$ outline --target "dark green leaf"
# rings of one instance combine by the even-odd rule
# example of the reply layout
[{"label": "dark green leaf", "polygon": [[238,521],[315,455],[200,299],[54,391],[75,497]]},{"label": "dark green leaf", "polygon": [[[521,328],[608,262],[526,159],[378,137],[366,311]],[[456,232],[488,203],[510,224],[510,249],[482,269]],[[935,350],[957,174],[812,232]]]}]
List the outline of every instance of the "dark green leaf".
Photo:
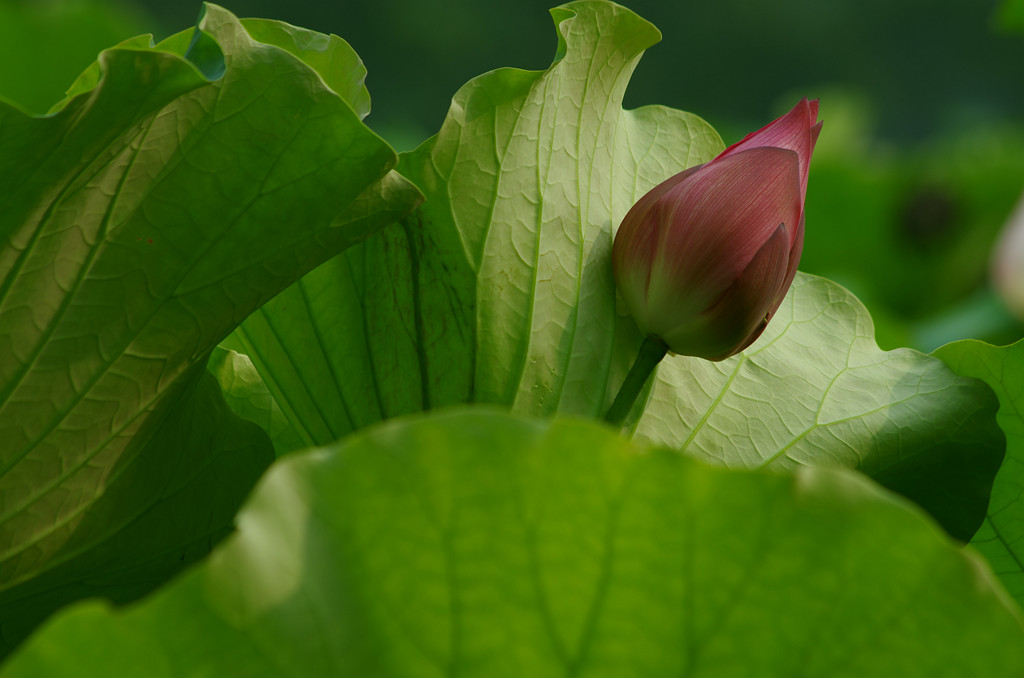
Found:
[{"label": "dark green leaf", "polygon": [[1019,603],[1024,601],[1024,341],[1005,347],[998,347],[972,340],[965,340],[946,345],[935,351],[935,355],[947,362],[954,371],[964,376],[984,380],[997,394],[1000,404],[997,419],[1007,438],[1006,459],[999,471],[992,489],[992,496],[984,524],[971,541],[988,559],[1006,587]]},{"label": "dark green leaf", "polygon": [[85,508],[74,530],[49,561],[44,572],[0,594],[0,614],[4,655],[52,612],[73,600],[103,595],[118,603],[131,602],[205,555],[232,530],[234,516],[262,472],[273,459],[273,447],[262,429],[231,414],[214,379],[198,365],[179,388],[172,389],[148,419],[113,469],[105,492]]},{"label": "dark green leaf", "polygon": [[[169,571],[165,559],[193,553],[230,528],[230,514],[268,460],[265,437],[212,403],[214,387],[203,382],[198,395],[187,397],[183,379],[202,370],[210,351],[250,312],[318,264],[412,209],[420,195],[391,170],[398,157],[364,125],[348,100],[364,92],[359,68],[323,76],[314,69],[359,61],[340,40],[257,23],[276,42],[294,41],[285,49],[256,40],[230,12],[208,4],[194,36],[180,33],[154,48],[141,38],[103,52],[50,117],[34,117],[0,101],[0,328],[0,609],[19,617],[28,592],[48,602],[33,608],[33,618],[84,591],[125,599],[161,581]],[[180,533],[159,527],[183,500],[193,511],[178,511]],[[21,633],[26,619],[0,618],[8,638]],[[164,485],[176,472],[182,493],[169,496]],[[127,539],[129,526],[152,539]],[[138,566],[140,572],[126,579],[116,575]],[[148,438],[159,426],[170,426],[159,438]]]}]

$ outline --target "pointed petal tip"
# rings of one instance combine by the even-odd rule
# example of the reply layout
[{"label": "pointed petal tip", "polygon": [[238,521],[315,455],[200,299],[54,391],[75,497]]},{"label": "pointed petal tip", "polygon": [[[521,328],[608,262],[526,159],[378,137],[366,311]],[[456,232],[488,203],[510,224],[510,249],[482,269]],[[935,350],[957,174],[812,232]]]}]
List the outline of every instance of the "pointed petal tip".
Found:
[{"label": "pointed petal tip", "polygon": [[816,98],[808,100],[805,96],[803,101],[807,103],[812,119],[816,120],[818,115],[819,109],[819,99]]}]

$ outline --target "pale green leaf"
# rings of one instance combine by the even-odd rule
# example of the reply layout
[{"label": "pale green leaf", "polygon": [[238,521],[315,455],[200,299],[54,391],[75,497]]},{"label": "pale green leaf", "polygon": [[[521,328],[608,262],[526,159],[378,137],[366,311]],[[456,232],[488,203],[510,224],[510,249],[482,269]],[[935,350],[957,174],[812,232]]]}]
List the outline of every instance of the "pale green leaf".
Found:
[{"label": "pale green leaf", "polygon": [[579,2],[553,11],[560,42],[556,64],[541,73],[502,68],[473,80],[457,93],[440,134],[403,159],[400,170],[429,195],[421,210],[326,265],[253,315],[243,326],[250,356],[279,400],[308,403],[296,412],[310,439],[322,444],[380,419],[430,407],[470,401],[513,403],[522,411],[596,413],[609,398],[609,374],[621,378],[630,358],[615,339],[623,333],[632,347],[631,320],[615,312],[609,260],[611,230],[641,192],[669,174],[712,157],[723,145],[713,128],[695,116],[655,105],[625,112],[620,105],[628,79],[643,50],[658,40],[658,30],[628,10],[606,2]]},{"label": "pale green leaf", "polygon": [[788,678],[794,676],[1009,677],[1024,673],[1024,636],[1017,612],[984,562],[971,549],[962,549],[920,510],[855,473],[840,469],[803,469],[792,475],[710,468],[674,452],[627,441],[605,427],[578,420],[543,421],[478,409],[391,421],[324,449],[290,456],[274,465],[239,516],[239,531],[201,565],[150,598],[123,611],[88,602],[67,610],[36,634],[0,672],[4,676],[283,676],[438,677],[595,677]]},{"label": "pale green leaf", "polygon": [[1002,461],[1006,442],[993,417],[998,404],[989,388],[976,380],[959,377],[940,360],[907,348],[882,352],[875,343],[869,314],[848,291],[826,280],[801,274],[764,335],[745,352],[719,364],[687,357],[670,357],[658,368],[656,384],[635,430],[635,436],[675,447],[711,463],[736,467],[790,469],[803,465],[855,467],[882,484],[915,500],[933,514],[954,536],[968,541],[983,519],[993,479]]},{"label": "pale green leaf", "polygon": [[[623,307],[617,305],[610,263],[612,233],[633,202],[660,181],[723,150],[716,132],[694,115],[656,106],[624,111],[621,97],[641,53],[659,38],[658,30],[628,10],[608,2],[584,0],[553,10],[559,43],[554,64],[544,72],[497,69],[460,88],[439,134],[402,159],[400,171],[425,191],[427,202],[413,215],[345,253],[257,312],[243,325],[244,347],[283,409],[308,440],[323,445],[375,421],[418,410],[465,402],[495,403],[529,414],[567,413],[599,418],[606,412],[643,339]],[[731,467],[837,465],[858,468],[925,506],[954,536],[968,540],[982,520],[993,475],[1006,445],[994,419],[996,401],[985,385],[956,376],[937,360],[912,351],[883,352],[875,345],[869,315],[849,293],[828,281],[800,276],[766,334],[743,355],[718,364],[671,357],[658,369],[657,390],[628,422],[636,434]],[[830,226],[808,214],[807,238]]]}]

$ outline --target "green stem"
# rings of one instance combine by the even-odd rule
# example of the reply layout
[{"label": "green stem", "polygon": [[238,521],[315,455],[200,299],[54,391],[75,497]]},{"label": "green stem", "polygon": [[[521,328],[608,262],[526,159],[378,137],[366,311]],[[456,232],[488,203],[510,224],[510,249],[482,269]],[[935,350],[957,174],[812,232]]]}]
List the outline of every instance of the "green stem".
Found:
[{"label": "green stem", "polygon": [[633,364],[615,399],[604,418],[606,422],[617,427],[621,426],[654,369],[667,353],[668,347],[662,340],[654,336],[647,336],[640,347],[638,355]]}]

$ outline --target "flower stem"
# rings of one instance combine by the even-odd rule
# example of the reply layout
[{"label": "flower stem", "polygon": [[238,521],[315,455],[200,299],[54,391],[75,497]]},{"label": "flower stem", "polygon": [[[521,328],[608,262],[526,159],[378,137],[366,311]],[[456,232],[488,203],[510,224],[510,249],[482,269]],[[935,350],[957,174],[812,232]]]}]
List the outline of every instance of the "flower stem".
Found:
[{"label": "flower stem", "polygon": [[644,387],[654,369],[667,353],[668,347],[662,340],[654,336],[647,336],[640,347],[638,355],[633,364],[615,399],[603,419],[613,426],[620,427],[633,406],[639,394]]}]

